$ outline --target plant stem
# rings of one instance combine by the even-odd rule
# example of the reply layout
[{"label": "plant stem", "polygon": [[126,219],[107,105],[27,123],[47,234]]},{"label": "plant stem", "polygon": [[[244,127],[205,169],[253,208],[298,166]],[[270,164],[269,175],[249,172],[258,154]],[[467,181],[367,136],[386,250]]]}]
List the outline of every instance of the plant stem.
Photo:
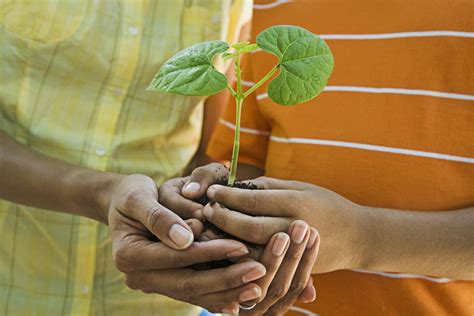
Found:
[{"label": "plant stem", "polygon": [[227,88],[235,99],[236,95],[237,97],[236,93],[230,84],[229,85],[228,83]]},{"label": "plant stem", "polygon": [[237,80],[237,90],[235,95],[236,103],[236,113],[235,130],[234,137],[233,150],[231,164],[230,173],[228,181],[228,186],[232,186],[235,182],[237,173],[238,157],[240,145],[240,125],[242,105],[244,97],[242,93],[241,79],[240,56],[239,52],[235,58],[235,68]]},{"label": "plant stem", "polygon": [[261,86],[278,70],[279,66],[279,64],[277,64],[259,81],[252,87],[243,94],[243,96],[244,98],[251,94],[252,93]]},{"label": "plant stem", "polygon": [[241,113],[243,98],[236,98],[236,119],[234,139],[232,157],[229,177],[227,185],[231,186],[235,183],[237,171],[238,159],[239,152],[240,146],[240,125]]}]

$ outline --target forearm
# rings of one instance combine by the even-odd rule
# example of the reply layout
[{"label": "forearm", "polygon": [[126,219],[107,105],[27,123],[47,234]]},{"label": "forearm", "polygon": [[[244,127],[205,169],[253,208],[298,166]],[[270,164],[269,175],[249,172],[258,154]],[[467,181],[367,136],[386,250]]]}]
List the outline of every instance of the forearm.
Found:
[{"label": "forearm", "polygon": [[365,245],[362,249],[363,255],[360,256],[360,268],[372,270],[419,274],[453,278],[474,280],[474,207],[454,211],[434,212],[419,212],[369,208],[364,207],[362,211],[363,216],[361,229],[365,232]]},{"label": "forearm", "polygon": [[110,189],[111,183],[120,176],[115,174],[100,172],[76,166],[67,163],[38,153],[15,141],[0,131],[0,176],[0,198],[35,207],[75,214],[84,216],[106,222],[105,212],[108,204],[106,191]]}]

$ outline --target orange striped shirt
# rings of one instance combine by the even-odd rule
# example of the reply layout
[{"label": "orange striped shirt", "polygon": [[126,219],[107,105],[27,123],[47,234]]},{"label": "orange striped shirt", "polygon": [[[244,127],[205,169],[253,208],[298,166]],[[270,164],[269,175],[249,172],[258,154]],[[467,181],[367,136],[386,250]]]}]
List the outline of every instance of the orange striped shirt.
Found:
[{"label": "orange striped shirt", "polygon": [[[246,100],[243,108],[240,162],[265,168],[265,174],[272,177],[305,181],[333,190],[357,203],[367,206],[424,211],[442,211],[474,206],[474,0],[434,0],[336,1],[332,0],[306,1],[267,0],[255,2],[252,35],[253,43],[257,34],[271,25],[286,24],[302,26],[321,36],[330,46],[335,58],[335,69],[324,92],[316,98],[304,104],[295,106],[278,106],[267,98],[265,85]],[[474,315],[474,282],[453,280],[426,276],[375,271],[351,270],[318,275],[315,279],[318,295],[316,303],[294,306],[294,316],[305,310],[324,315]],[[229,105],[212,139],[208,152],[215,159],[227,160],[231,158],[235,112],[233,100]],[[276,57],[262,52],[248,54],[243,61],[243,83],[250,86],[265,75],[276,62]]]}]

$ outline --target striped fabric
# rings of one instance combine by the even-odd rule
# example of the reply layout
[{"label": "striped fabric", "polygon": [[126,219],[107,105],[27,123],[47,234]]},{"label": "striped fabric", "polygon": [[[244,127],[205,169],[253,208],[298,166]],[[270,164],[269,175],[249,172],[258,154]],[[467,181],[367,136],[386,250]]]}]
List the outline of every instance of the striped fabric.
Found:
[{"label": "striped fabric", "polygon": [[[123,173],[141,173],[153,177],[157,183],[180,173],[190,160],[198,146],[202,116],[202,103],[201,99],[144,91],[161,64],[180,49],[203,40],[234,38],[245,5],[250,8],[251,2],[243,0],[156,0],[152,1],[130,0],[81,1],[71,0],[24,0],[20,1],[0,0],[0,128],[29,147],[50,156],[95,169]],[[31,208],[0,201],[0,315],[198,315],[199,309],[164,297],[128,290],[124,284],[123,277],[114,267],[107,227],[88,219]]]},{"label": "striped fabric", "polygon": [[[273,105],[262,87],[244,103],[243,109],[240,162],[263,167],[267,176],[310,182],[330,189],[358,203],[369,206],[424,211],[439,211],[474,206],[474,39],[474,1],[415,0],[358,1],[262,0],[254,4],[252,37],[272,24],[300,25],[322,35],[333,51],[335,62],[334,72],[324,92],[314,100],[294,107]],[[427,276],[376,271],[355,270],[330,273],[314,276],[319,298],[314,304],[294,306],[293,315],[474,315],[474,283]],[[212,140],[208,151],[215,159],[228,160],[231,156],[235,113],[234,104],[230,103]],[[245,86],[250,86],[264,76],[276,62],[275,58],[259,51],[249,55],[243,62]]]}]

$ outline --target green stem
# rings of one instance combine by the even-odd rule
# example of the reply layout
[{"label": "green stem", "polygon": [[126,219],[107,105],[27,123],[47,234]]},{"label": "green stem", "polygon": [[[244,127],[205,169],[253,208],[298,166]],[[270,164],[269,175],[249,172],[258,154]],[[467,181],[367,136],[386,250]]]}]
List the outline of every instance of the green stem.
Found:
[{"label": "green stem", "polygon": [[237,96],[235,91],[229,83],[227,86],[227,88],[234,97],[235,97]]},{"label": "green stem", "polygon": [[251,94],[252,93],[261,86],[278,70],[279,66],[279,64],[277,64],[259,81],[252,87],[243,94],[243,96],[244,98]]},{"label": "green stem", "polygon": [[235,130],[234,137],[233,150],[231,164],[230,173],[228,181],[228,186],[232,186],[235,182],[237,173],[238,157],[240,145],[240,125],[242,105],[244,97],[242,94],[241,76],[240,59],[240,55],[238,52],[235,58],[235,69],[237,80],[237,90],[235,95],[236,103],[236,113]]},{"label": "green stem", "polygon": [[238,158],[240,145],[240,123],[243,98],[236,98],[236,120],[234,138],[232,157],[230,170],[230,174],[227,185],[232,187],[235,182],[237,173]]}]

